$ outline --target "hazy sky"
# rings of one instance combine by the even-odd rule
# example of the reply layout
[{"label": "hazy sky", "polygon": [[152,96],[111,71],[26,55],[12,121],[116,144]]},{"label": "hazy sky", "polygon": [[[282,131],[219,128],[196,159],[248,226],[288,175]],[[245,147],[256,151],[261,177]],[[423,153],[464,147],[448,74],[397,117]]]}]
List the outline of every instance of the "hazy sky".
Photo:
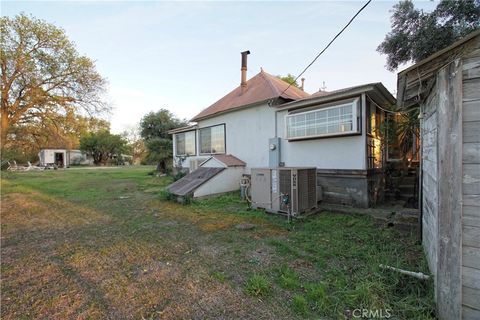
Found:
[{"label": "hazy sky", "polygon": [[[39,2],[1,1],[1,14],[11,16],[24,12],[63,28],[70,39],[76,43],[78,51],[96,61],[97,69],[109,82],[108,98],[114,109],[110,118],[113,132],[119,132],[136,124],[144,114],[165,107],[180,117],[189,119],[240,84],[240,51],[251,50],[248,62],[248,79],[263,69],[273,75],[298,74],[347,22],[366,1],[268,2],[153,2],[125,1],[83,2],[61,1]],[[328,91],[371,82],[382,82],[393,94],[396,86],[396,74],[385,70],[385,57],[376,52],[376,48],[390,29],[390,11],[395,1],[373,1],[352,24],[304,75],[306,91],[314,94],[324,82]],[[416,7],[432,10],[437,2],[415,2]]]}]

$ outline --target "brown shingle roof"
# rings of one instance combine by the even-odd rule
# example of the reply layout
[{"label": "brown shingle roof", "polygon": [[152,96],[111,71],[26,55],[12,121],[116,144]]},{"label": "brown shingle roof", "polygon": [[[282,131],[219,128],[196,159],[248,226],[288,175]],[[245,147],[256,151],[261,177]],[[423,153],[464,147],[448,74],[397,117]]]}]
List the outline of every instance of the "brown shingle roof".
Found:
[{"label": "brown shingle roof", "polygon": [[269,74],[262,70],[262,71],[249,80],[247,82],[247,86],[243,89],[240,85],[235,89],[209,107],[205,109],[195,116],[191,121],[196,121],[215,115],[215,114],[229,111],[258,102],[274,98],[280,97],[286,100],[296,100],[308,97],[309,94],[293,86],[291,86],[286,90],[289,84],[282,80],[274,76]]},{"label": "brown shingle roof", "polygon": [[223,163],[228,167],[243,166],[247,165],[246,164],[245,162],[232,155],[228,154],[226,155],[213,155],[213,159],[214,158]]}]

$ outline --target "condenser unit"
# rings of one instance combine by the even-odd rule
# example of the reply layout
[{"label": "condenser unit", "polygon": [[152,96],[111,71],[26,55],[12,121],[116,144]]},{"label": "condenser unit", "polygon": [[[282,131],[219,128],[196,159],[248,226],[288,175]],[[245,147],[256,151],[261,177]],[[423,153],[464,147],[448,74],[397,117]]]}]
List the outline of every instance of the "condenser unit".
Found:
[{"label": "condenser unit", "polygon": [[261,208],[271,212],[276,212],[294,215],[299,215],[303,213],[317,208],[317,193],[316,168],[292,167],[281,167],[273,169],[265,168],[251,169],[251,194],[252,206],[255,208]]}]

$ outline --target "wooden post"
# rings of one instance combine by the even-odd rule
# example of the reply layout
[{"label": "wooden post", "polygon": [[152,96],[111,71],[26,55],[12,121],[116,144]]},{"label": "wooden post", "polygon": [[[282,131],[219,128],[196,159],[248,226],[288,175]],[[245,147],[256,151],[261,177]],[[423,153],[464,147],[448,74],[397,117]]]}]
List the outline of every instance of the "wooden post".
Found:
[{"label": "wooden post", "polygon": [[437,138],[438,152],[438,225],[437,277],[436,294],[437,298],[438,314],[440,319],[461,319],[462,304],[461,300],[462,278],[461,274],[462,256],[462,66],[459,58],[440,70],[437,76],[439,94]]}]

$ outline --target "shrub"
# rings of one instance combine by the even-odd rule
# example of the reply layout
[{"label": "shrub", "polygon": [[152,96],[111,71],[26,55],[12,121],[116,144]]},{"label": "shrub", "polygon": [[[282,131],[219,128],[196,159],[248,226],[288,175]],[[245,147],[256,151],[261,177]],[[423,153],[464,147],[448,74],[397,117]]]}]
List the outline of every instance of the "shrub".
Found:
[{"label": "shrub", "polygon": [[175,181],[179,180],[188,174],[186,173],[188,172],[183,171],[179,171],[175,173],[172,177],[173,177],[173,181]]},{"label": "shrub", "polygon": [[175,195],[171,193],[171,192],[166,189],[164,189],[160,191],[160,199],[163,200],[168,200],[168,201],[176,199]]}]

